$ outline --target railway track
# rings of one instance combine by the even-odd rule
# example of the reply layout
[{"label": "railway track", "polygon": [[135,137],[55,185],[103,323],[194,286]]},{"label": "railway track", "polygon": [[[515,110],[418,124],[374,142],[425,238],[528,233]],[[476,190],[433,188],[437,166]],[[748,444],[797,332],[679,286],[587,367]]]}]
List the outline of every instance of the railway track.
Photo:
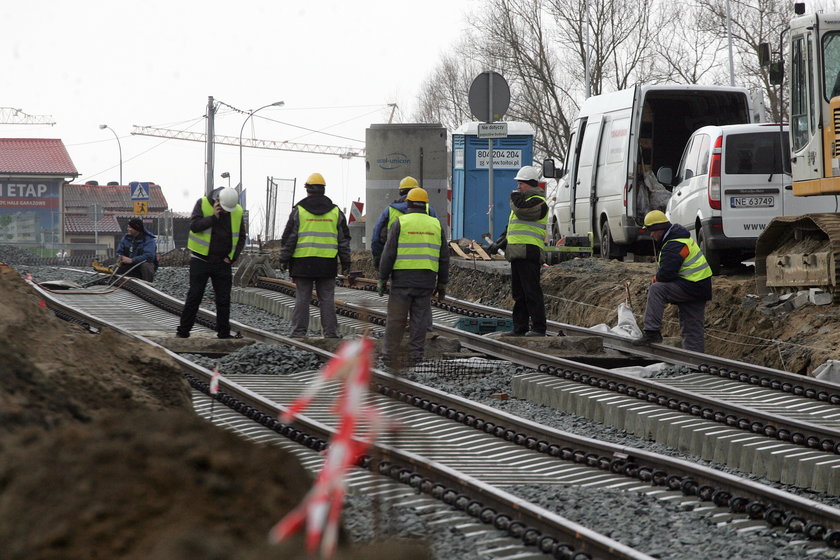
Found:
[{"label": "railway track", "polygon": [[[423,412],[423,418],[438,417],[436,421],[412,418],[404,425],[439,424],[443,435],[418,437],[420,451],[436,448],[450,439],[455,428],[465,430],[463,438],[490,438],[475,445],[479,448],[505,446],[503,451],[497,451],[506,463],[525,465],[524,483],[533,483],[534,470],[550,473],[545,484],[556,484],[563,468],[588,469],[593,480],[601,477],[608,486],[625,486],[635,489],[646,488],[654,494],[673,494],[692,501],[703,501],[722,511],[717,514],[748,519],[764,519],[772,525],[783,525],[829,547],[840,545],[840,513],[835,509],[691,463],[590,440],[548,428],[378,371],[375,386],[386,402],[377,403],[384,409],[412,407]],[[247,387],[254,379],[224,380],[224,397],[235,399],[247,416],[257,416],[262,423],[277,417],[275,403],[299,392],[304,375],[290,388]],[[557,548],[564,537],[552,537],[550,542],[541,540],[545,534],[572,534],[579,531],[579,527],[568,533],[537,519],[525,524],[541,535],[534,543],[535,533],[522,532],[513,516],[500,522],[509,533],[523,537],[523,541],[544,548]],[[178,301],[133,281],[125,286],[138,296],[128,306],[146,316],[155,317],[155,310],[138,310],[136,306],[155,304],[177,309]],[[400,469],[385,469],[389,473],[417,485],[425,474],[418,462],[426,464],[427,458],[418,459],[416,447],[406,456],[392,455],[396,450],[379,451],[383,457],[400,457]],[[113,313],[115,317],[126,316],[124,294],[112,292],[95,295],[70,293],[54,296],[78,307],[92,299],[110,298],[124,309]],[[292,345],[315,352],[321,351],[303,343],[236,324],[247,337],[276,344]],[[575,549],[599,557],[619,558],[617,550],[590,549],[577,542]],[[177,316],[153,321],[166,334],[173,332]],[[494,502],[479,511],[476,504],[469,509],[480,515],[488,507],[498,513],[504,507]],[[468,496],[466,489],[443,494],[458,508],[458,492]],[[497,468],[491,474],[509,483],[518,479],[515,472],[500,476]],[[198,384],[206,384],[207,370],[191,374]],[[213,315],[203,311],[199,320],[212,327]],[[473,469],[490,459],[472,457]],[[92,324],[102,320],[89,314],[82,321]],[[461,473],[462,477],[489,485],[478,477]],[[460,450],[447,454],[455,461],[464,454]],[[318,429],[327,424],[330,418],[324,417],[316,422]],[[479,500],[463,498],[459,502],[464,506]],[[322,443],[326,438],[327,430],[318,436]],[[398,441],[413,439],[402,433]],[[515,453],[526,453],[520,458],[512,459]],[[307,440],[307,436],[294,435],[295,439]],[[278,427],[281,432],[298,428]],[[472,475],[482,475],[480,468]]]},{"label": "railway track", "polygon": [[[451,328],[464,310],[470,315],[505,316],[501,311],[453,299],[435,311],[435,331],[459,340],[462,347],[539,370],[535,373],[516,377],[513,387],[513,395],[606,423],[634,434],[664,442],[704,458],[729,465],[781,482],[835,494],[840,491],[840,388],[832,384],[768,368],[762,368],[660,345],[641,354],[665,360],[679,355],[677,365],[696,367],[693,373],[673,378],[645,379],[552,355],[552,346],[513,338],[500,340]],[[370,324],[384,325],[383,299],[368,292],[337,287],[338,308],[348,329],[362,330]],[[237,291],[236,300],[277,313],[291,314],[293,287],[289,282],[261,278],[258,287]],[[626,339],[592,330],[555,323],[562,331],[590,337],[599,336],[616,348],[626,343]],[[731,374],[720,375],[723,363]]]}]

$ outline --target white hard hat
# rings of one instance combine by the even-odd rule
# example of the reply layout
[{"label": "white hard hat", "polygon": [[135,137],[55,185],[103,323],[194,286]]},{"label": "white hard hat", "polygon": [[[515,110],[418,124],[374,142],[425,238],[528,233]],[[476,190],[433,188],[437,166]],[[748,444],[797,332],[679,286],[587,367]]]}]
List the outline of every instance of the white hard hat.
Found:
[{"label": "white hard hat", "polygon": [[515,181],[528,181],[530,180],[539,181],[541,177],[541,169],[535,166],[525,166],[520,169],[515,177]]},{"label": "white hard hat", "polygon": [[218,196],[218,200],[221,206],[225,211],[230,212],[234,211],[239,201],[239,196],[237,192],[234,188],[226,187],[221,190]]}]

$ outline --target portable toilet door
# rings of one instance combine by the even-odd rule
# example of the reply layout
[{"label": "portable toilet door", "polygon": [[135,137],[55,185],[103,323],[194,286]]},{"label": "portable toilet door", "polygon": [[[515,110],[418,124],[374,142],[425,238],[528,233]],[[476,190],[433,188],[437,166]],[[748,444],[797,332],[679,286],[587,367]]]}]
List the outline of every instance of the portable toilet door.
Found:
[{"label": "portable toilet door", "polygon": [[484,233],[489,233],[494,240],[507,226],[510,211],[509,196],[515,186],[514,176],[521,167],[533,164],[533,147],[534,129],[529,123],[508,122],[508,137],[493,140],[493,172],[494,182],[492,231],[487,231],[490,227],[489,216],[489,140],[478,137],[478,121],[462,124],[453,134],[452,173],[452,239],[466,238],[479,241]]}]

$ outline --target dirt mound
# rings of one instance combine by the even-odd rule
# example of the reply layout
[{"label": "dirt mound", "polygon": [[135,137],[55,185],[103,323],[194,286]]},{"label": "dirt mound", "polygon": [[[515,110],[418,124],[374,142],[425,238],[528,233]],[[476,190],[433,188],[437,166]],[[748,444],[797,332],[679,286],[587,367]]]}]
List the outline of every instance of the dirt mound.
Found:
[{"label": "dirt mound", "polygon": [[[820,306],[807,305],[777,318],[761,312],[757,298],[747,296],[755,293],[754,278],[749,268],[713,278],[714,298],[706,307],[706,352],[715,355],[806,375],[828,359],[837,359],[840,342],[840,305]],[[656,271],[654,263],[629,263],[591,258],[572,260],[544,269],[542,280],[548,319],[584,326],[592,326],[601,323],[616,325],[618,305],[628,297],[640,325],[645,306],[648,286]],[[510,292],[509,276],[484,272],[468,267],[452,266],[450,292],[453,296],[511,309],[513,302]],[[679,337],[679,321],[675,306],[667,306],[663,335],[669,337]]]},{"label": "dirt mound", "polygon": [[[312,482],[296,460],[280,449],[249,443],[196,417],[191,408],[190,391],[176,363],[163,351],[153,350],[109,330],[95,335],[77,325],[60,320],[44,307],[37,293],[11,268],[0,266],[0,441],[0,558],[14,560],[85,558],[179,560],[192,557],[212,560],[304,558],[300,537],[283,546],[270,546],[265,539],[270,528],[300,501]],[[337,558],[388,558],[395,545],[344,549]],[[425,547],[401,543],[398,555],[407,558],[427,558]]]}]

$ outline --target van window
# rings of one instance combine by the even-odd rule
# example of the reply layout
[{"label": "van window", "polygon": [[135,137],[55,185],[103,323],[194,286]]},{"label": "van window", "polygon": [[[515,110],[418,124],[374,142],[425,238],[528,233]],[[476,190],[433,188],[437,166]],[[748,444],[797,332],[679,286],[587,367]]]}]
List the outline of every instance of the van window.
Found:
[{"label": "van window", "polygon": [[611,122],[609,127],[607,147],[608,151],[604,160],[608,163],[614,163],[623,161],[627,150],[627,144],[629,136],[629,131],[630,117],[615,120]]},{"label": "van window", "polygon": [[731,134],[726,137],[724,165],[726,174],[730,175],[739,174],[763,174],[767,175],[785,172],[790,174],[790,158],[785,156],[789,151],[789,142],[787,134],[782,134],[778,131],[772,132],[762,132],[739,134]]},{"label": "van window", "polygon": [[706,175],[708,172],[709,159],[710,137],[705,134],[696,136],[699,141],[698,152],[697,175]]},{"label": "van window", "polygon": [[701,138],[703,135],[693,137],[690,145],[687,149],[680,171],[679,176],[683,181],[691,178],[698,174],[698,167],[697,165],[700,148],[702,142]]}]

